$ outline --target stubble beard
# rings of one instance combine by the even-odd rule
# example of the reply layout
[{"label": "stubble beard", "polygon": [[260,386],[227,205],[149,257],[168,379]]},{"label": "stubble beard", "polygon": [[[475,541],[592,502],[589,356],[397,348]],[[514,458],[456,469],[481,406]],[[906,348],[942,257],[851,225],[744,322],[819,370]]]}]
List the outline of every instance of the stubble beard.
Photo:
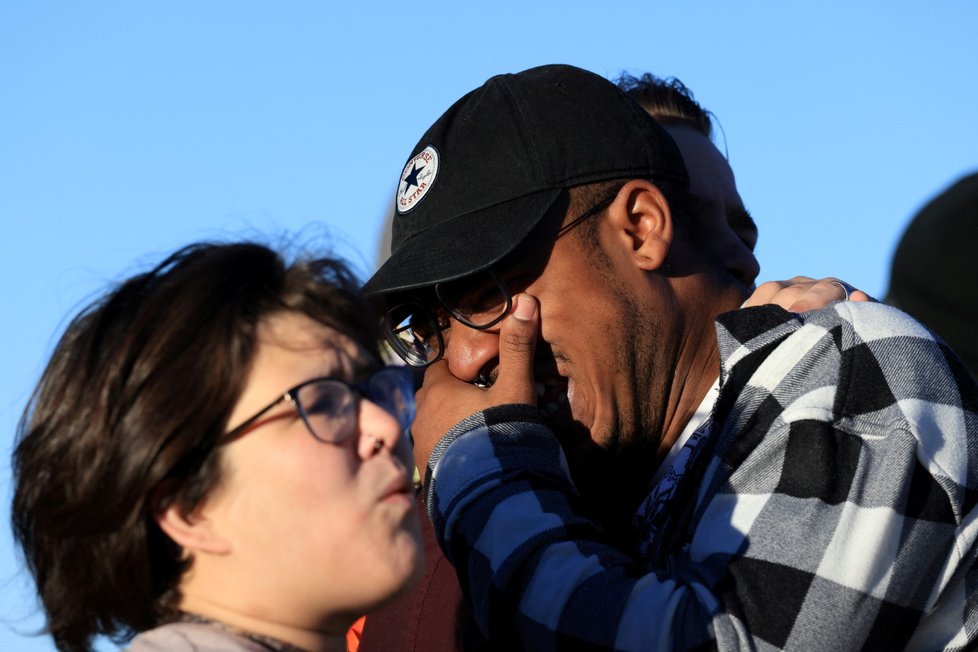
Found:
[{"label": "stubble beard", "polygon": [[[594,446],[586,464],[579,466],[575,479],[583,498],[594,516],[613,538],[625,544],[631,540],[631,521],[642,499],[647,495],[650,481],[656,469],[656,460],[662,429],[662,411],[657,406],[664,394],[668,379],[656,374],[656,346],[662,331],[660,324],[643,310],[627,290],[617,282],[612,286],[622,302],[621,318],[628,336],[618,341],[613,350],[615,377],[628,379],[623,385],[630,396],[620,398],[608,431],[604,433],[591,433],[590,439]],[[627,398],[631,404],[622,403],[621,398]]]}]

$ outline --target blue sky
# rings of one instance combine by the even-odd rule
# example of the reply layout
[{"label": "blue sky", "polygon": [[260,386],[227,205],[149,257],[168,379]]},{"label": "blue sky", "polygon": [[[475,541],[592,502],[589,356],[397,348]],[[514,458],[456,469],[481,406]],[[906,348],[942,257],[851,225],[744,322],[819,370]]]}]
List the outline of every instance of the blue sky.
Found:
[{"label": "blue sky", "polygon": [[[760,228],[761,279],[836,275],[879,297],[885,292],[889,257],[906,222],[927,199],[978,165],[978,90],[973,80],[978,54],[978,2],[759,2],[578,2],[417,3],[238,0],[234,2],[58,2],[3,0],[0,4],[0,278],[5,298],[0,326],[0,482],[3,522],[9,521],[10,455],[17,419],[66,320],[105,285],[144,268],[178,246],[200,239],[254,237],[272,241],[327,242],[366,275],[374,265],[379,234],[403,162],[422,133],[451,102],[492,75],[555,62],[575,64],[611,78],[623,70],[679,76],[719,118],[740,191]],[[23,635],[41,624],[30,585],[4,526],[0,528],[0,650],[53,650],[49,640]]]}]

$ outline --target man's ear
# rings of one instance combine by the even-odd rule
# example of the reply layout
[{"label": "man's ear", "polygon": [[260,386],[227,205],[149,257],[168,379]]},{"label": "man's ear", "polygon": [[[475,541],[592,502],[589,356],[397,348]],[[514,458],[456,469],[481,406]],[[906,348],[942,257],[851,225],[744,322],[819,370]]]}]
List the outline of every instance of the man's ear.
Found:
[{"label": "man's ear", "polygon": [[188,514],[184,514],[180,506],[174,501],[170,501],[167,506],[154,508],[154,519],[163,532],[186,552],[191,554],[202,553],[218,555],[224,555],[231,551],[230,542],[215,530],[213,521],[207,517],[206,510],[201,507]]},{"label": "man's ear", "polygon": [[635,265],[644,271],[652,271],[660,268],[664,265],[673,240],[673,226],[669,205],[660,189],[650,181],[634,178],[622,187],[608,212],[613,224],[630,249]]}]

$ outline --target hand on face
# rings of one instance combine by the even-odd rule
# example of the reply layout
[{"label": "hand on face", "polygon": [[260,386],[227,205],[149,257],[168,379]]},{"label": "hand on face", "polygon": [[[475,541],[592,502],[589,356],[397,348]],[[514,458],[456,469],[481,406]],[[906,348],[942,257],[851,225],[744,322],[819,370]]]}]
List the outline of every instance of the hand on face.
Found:
[{"label": "hand on face", "polygon": [[465,418],[493,406],[514,403],[536,405],[535,383],[533,374],[534,354],[539,328],[539,315],[536,299],[524,293],[514,298],[514,304],[511,314],[501,322],[499,333],[499,358],[498,375],[491,387],[485,388],[460,380],[451,373],[446,361],[442,360],[430,366],[425,372],[423,387],[416,393],[417,411],[411,430],[414,440],[414,457],[418,469],[425,468],[431,452],[438,441],[450,428]]},{"label": "hand on face", "polygon": [[847,284],[830,277],[818,280],[803,276],[797,276],[787,281],[769,281],[761,284],[747,300],[745,307],[774,304],[792,312],[802,312],[823,308],[832,302],[846,300],[859,302],[876,301],[871,296],[860,290],[851,289],[847,292]]}]

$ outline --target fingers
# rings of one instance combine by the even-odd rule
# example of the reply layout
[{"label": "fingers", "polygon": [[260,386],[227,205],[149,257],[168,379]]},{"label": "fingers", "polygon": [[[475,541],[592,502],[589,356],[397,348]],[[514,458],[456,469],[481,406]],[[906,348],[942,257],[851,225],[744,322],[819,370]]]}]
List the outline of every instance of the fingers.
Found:
[{"label": "fingers", "polygon": [[857,302],[874,301],[868,294],[855,288],[848,283],[832,277],[828,277],[820,280],[797,284],[801,292],[787,309],[793,312],[803,312],[822,308],[835,301],[853,301]]},{"label": "fingers", "polygon": [[876,299],[867,293],[861,290],[855,290],[850,292],[849,301],[858,302],[878,302]]},{"label": "fingers", "polygon": [[761,284],[747,300],[745,307],[769,304],[779,305],[783,308],[788,309],[813,286],[819,282],[808,277],[802,276],[796,276],[788,280],[770,281]]},{"label": "fingers", "polygon": [[748,307],[766,304],[774,304],[793,312],[803,312],[822,308],[833,302],[846,300],[857,301],[874,301],[869,295],[837,279],[830,277],[816,281],[807,277],[797,276],[787,281],[769,281],[759,286],[744,305]]},{"label": "fingers", "polygon": [[514,298],[514,308],[511,314],[502,321],[498,333],[498,365],[495,381],[486,389],[454,375],[447,360],[443,359],[426,368],[423,386],[416,392],[417,410],[411,430],[414,442],[414,456],[418,468],[425,468],[433,449],[442,436],[463,419],[494,406],[511,403],[536,404],[535,382],[533,377],[534,355],[540,321],[537,301],[529,295],[521,294]]},{"label": "fingers", "polygon": [[756,288],[743,306],[748,307],[777,303],[772,299],[780,292],[789,286],[787,281],[768,281],[756,287]]},{"label": "fingers", "polygon": [[468,415],[469,408],[460,406],[464,403],[465,390],[478,391],[469,384],[459,380],[452,375],[445,360],[440,360],[425,369],[424,384],[415,393],[417,407],[414,421],[411,426],[411,431],[415,464],[423,475],[432,450],[443,435],[454,423]]},{"label": "fingers", "polygon": [[789,311],[799,313],[822,308],[833,302],[847,300],[850,291],[833,277],[821,280],[799,285],[804,286],[790,304],[784,307]]},{"label": "fingers", "polygon": [[503,321],[499,335],[499,375],[493,389],[499,401],[535,404],[535,383],[533,374],[534,354],[539,327],[538,305],[535,298],[527,294],[521,294],[514,298],[514,308],[509,318]]}]

